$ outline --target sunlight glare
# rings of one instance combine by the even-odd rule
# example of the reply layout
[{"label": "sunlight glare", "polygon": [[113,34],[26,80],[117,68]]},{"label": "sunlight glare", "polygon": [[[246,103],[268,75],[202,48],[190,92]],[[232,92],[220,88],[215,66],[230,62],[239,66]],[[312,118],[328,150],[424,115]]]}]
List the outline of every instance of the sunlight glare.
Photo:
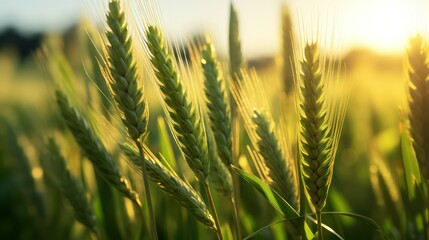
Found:
[{"label": "sunlight glare", "polygon": [[[363,15],[360,21],[361,27],[356,30],[363,31],[355,33],[361,36],[357,40],[372,47],[384,52],[395,52],[401,49],[405,46],[412,29],[411,13],[410,4],[404,1],[374,1],[373,4],[368,4],[366,15]],[[352,31],[355,29],[349,29]]]}]

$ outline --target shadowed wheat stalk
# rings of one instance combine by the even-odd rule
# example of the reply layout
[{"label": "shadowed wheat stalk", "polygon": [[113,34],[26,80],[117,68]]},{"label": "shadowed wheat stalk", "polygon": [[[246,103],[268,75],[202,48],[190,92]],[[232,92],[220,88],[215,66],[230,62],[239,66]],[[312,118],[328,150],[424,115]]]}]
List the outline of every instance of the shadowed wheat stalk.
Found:
[{"label": "shadowed wheat stalk", "polygon": [[326,85],[334,77],[332,73],[333,69],[323,69],[325,59],[321,59],[317,43],[313,43],[305,45],[304,54],[304,58],[301,63],[301,71],[299,84],[300,96],[299,122],[300,126],[299,144],[301,164],[301,172],[304,185],[310,205],[316,213],[318,226],[318,238],[323,240],[322,227],[321,212],[325,205],[332,178],[334,161],[344,118],[346,104],[343,102],[336,103],[328,101],[331,96],[328,96],[326,92]]},{"label": "shadowed wheat stalk", "polygon": [[429,179],[429,115],[428,111],[429,101],[429,68],[428,63],[427,48],[421,36],[416,36],[410,40],[410,46],[407,51],[408,57],[408,74],[409,78],[408,89],[409,95],[408,100],[410,111],[409,115],[410,127],[410,131],[413,141],[413,145],[419,165],[422,176],[428,181]]},{"label": "shadowed wheat stalk", "polygon": [[74,137],[87,158],[91,161],[95,168],[97,173],[101,175],[104,179],[121,192],[124,196],[128,198],[141,208],[141,203],[139,197],[136,192],[133,191],[128,181],[120,171],[119,167],[100,140],[88,123],[74,107],[70,105],[69,101],[64,93],[57,89],[56,94],[57,103],[63,118]]},{"label": "shadowed wheat stalk", "polygon": [[81,182],[77,178],[73,176],[70,170],[66,161],[60,151],[59,147],[53,138],[49,138],[47,144],[47,148],[49,155],[47,166],[51,168],[46,171],[51,177],[57,185],[61,193],[66,197],[70,204],[73,208],[75,215],[76,219],[95,233],[97,232],[96,219],[92,209],[91,205],[87,199],[85,190]]},{"label": "shadowed wheat stalk", "polygon": [[[132,49],[132,40],[128,33],[128,26],[125,20],[125,16],[118,1],[114,0],[109,3],[109,10],[107,16],[107,23],[110,29],[106,33],[107,38],[109,43],[107,53],[107,57],[109,64],[110,75],[105,70],[104,75],[106,79],[110,84],[110,88],[114,99],[121,114],[121,118],[123,123],[127,129],[129,137],[134,141],[139,150],[141,157],[141,161],[145,161],[142,143],[147,135],[148,115],[148,109],[142,88],[140,85]],[[145,168],[143,168],[142,173],[146,199],[148,204],[150,223],[151,239],[157,239],[156,222],[150,193],[150,189]]]},{"label": "shadowed wheat stalk", "polygon": [[[163,166],[157,158],[146,148],[145,151],[147,157],[144,162],[149,176],[154,183],[162,190],[179,202],[184,207],[190,211],[201,222],[211,229],[215,230],[216,229],[214,221],[205,204],[198,193],[190,186],[182,180],[180,178],[177,174]],[[134,166],[141,171],[141,163],[138,152],[129,145],[121,145],[121,149]]]}]

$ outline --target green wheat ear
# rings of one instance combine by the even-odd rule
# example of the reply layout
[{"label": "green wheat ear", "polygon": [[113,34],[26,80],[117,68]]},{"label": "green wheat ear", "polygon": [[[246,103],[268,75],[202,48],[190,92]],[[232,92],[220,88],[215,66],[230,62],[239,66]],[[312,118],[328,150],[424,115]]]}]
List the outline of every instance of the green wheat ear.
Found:
[{"label": "green wheat ear", "polygon": [[325,83],[322,77],[322,72],[319,56],[319,50],[317,44],[307,44],[305,48],[305,57],[301,64],[302,69],[301,76],[301,87],[302,100],[300,104],[300,146],[302,174],[306,191],[311,203],[312,207],[318,211],[322,210],[325,205],[331,180],[332,170],[334,160],[333,147],[333,143],[334,139],[331,138],[332,129],[328,118],[327,107],[325,99]]},{"label": "green wheat ear", "polygon": [[410,111],[409,117],[410,125],[410,132],[412,137],[414,150],[415,150],[421,173],[425,179],[429,179],[429,114],[427,110],[429,105],[429,71],[427,51],[421,36],[416,36],[410,40],[410,46],[407,52],[408,56],[408,67],[409,83],[408,87],[409,95],[408,99]]},{"label": "green wheat ear", "polygon": [[172,57],[168,51],[161,33],[157,27],[149,26],[147,30],[147,43],[151,59],[162,95],[168,110],[172,125],[180,147],[188,164],[195,174],[197,178],[201,183],[205,183],[209,173],[210,166],[209,162],[207,144],[203,125],[196,112],[196,107],[189,99],[188,95],[181,82],[176,71],[173,66]]},{"label": "green wheat ear", "polygon": [[75,215],[76,220],[77,220],[94,232],[97,232],[96,220],[95,216],[92,210],[91,204],[87,200],[86,193],[82,184],[77,178],[73,176],[70,170],[66,161],[60,151],[59,147],[53,138],[48,139],[47,147],[49,160],[48,166],[52,168],[47,171],[56,183],[61,193],[66,197],[70,204],[73,208]]},{"label": "green wheat ear", "polygon": [[255,125],[255,131],[257,139],[257,151],[264,158],[264,163],[269,170],[268,175],[272,181],[270,185],[296,209],[298,209],[298,198],[296,185],[294,180],[293,171],[284,156],[284,154],[280,148],[278,139],[275,134],[273,127],[270,123],[265,115],[255,110],[253,112],[253,121]]},{"label": "green wheat ear", "polygon": [[109,154],[99,138],[95,133],[85,118],[79,113],[75,107],[71,106],[68,99],[64,93],[57,89],[56,94],[57,103],[63,118],[78,144],[83,151],[86,157],[91,161],[95,168],[97,173],[101,175],[104,179],[121,192],[124,196],[128,198],[136,204],[142,206],[138,194],[133,191],[128,181],[121,172],[119,167],[110,154]]},{"label": "green wheat ear", "polygon": [[214,48],[212,44],[208,43],[204,47],[202,53],[202,60],[201,62],[204,73],[205,80],[204,83],[205,91],[210,127],[213,133],[217,147],[217,154],[226,166],[233,164],[232,155],[231,123],[231,115],[228,103],[227,94],[225,90],[225,82],[220,78],[219,71]]},{"label": "green wheat ear", "polygon": [[110,29],[106,34],[109,43],[108,48],[108,56],[110,76],[106,76],[110,83],[114,98],[121,113],[122,120],[127,129],[128,133],[134,141],[147,133],[148,117],[148,110],[143,94],[142,88],[139,84],[139,80],[132,50],[132,41],[129,35],[124,13],[121,9],[118,1],[114,0],[109,3],[109,11],[107,15],[107,22]]}]

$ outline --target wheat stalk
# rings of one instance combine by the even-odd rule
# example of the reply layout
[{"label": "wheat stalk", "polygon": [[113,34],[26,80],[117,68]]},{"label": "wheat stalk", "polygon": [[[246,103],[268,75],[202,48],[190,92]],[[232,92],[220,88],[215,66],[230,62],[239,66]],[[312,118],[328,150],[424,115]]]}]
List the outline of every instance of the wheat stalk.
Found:
[{"label": "wheat stalk", "polygon": [[[128,26],[125,20],[125,16],[120,6],[119,1],[114,0],[109,3],[109,10],[107,16],[107,23],[110,29],[106,33],[107,38],[109,43],[108,48],[108,57],[110,74],[104,74],[110,85],[113,97],[120,111],[122,121],[128,131],[128,134],[138,147],[141,157],[141,161],[145,160],[142,144],[147,133],[147,128],[149,115],[147,106],[141,85],[139,86],[137,70],[134,59],[132,45],[132,40],[128,33]],[[151,239],[157,239],[156,222],[151,199],[149,184],[145,168],[143,168],[142,174],[145,190],[145,194],[148,205],[150,223]]]},{"label": "wheat stalk", "polygon": [[160,31],[157,27],[150,26],[147,31],[147,44],[151,55],[151,59],[162,95],[167,107],[179,145],[189,166],[194,172],[197,178],[201,183],[205,183],[208,176],[210,167],[207,149],[207,145],[204,130],[200,120],[197,116],[196,109],[193,103],[189,100],[188,95],[180,80],[176,71],[173,66],[170,54],[167,49]]},{"label": "wheat stalk", "polygon": [[429,115],[427,112],[427,108],[429,105],[429,71],[427,49],[421,36],[416,36],[410,40],[410,46],[407,51],[408,57],[408,72],[409,78],[408,89],[409,95],[408,100],[410,111],[409,115],[410,127],[410,131],[413,141],[413,145],[419,165],[422,176],[427,180],[429,179]]},{"label": "wheat stalk", "polygon": [[226,166],[233,164],[232,153],[231,126],[231,115],[226,94],[224,81],[220,78],[218,66],[219,65],[216,59],[215,50],[212,44],[207,43],[202,50],[202,59],[201,61],[205,79],[204,86],[210,126],[214,136],[217,147],[217,154]]},{"label": "wheat stalk", "polygon": [[49,155],[49,165],[50,169],[46,171],[52,178],[56,183],[61,193],[66,197],[73,209],[75,214],[76,219],[95,233],[97,232],[96,220],[90,204],[86,196],[86,193],[82,184],[77,178],[73,176],[70,170],[66,161],[60,151],[59,147],[53,138],[49,138],[47,144],[47,148]]},{"label": "wheat stalk", "polygon": [[275,122],[272,118],[271,109],[269,102],[271,95],[266,92],[264,84],[254,71],[250,73],[243,71],[243,81],[232,85],[232,93],[245,123],[245,127],[255,151],[251,150],[252,159],[258,168],[259,175],[295,207],[297,207],[297,200],[298,194],[295,180],[295,171],[290,162],[292,160],[286,155],[290,152],[287,143],[286,131],[278,131],[284,129],[274,127]]},{"label": "wheat stalk", "polygon": [[[204,86],[207,111],[211,132],[214,138],[214,144],[209,143],[213,141],[209,135],[208,138],[209,151],[216,147],[216,152],[210,152],[211,156],[211,170],[210,179],[217,178],[219,182],[223,179],[225,174],[229,175],[228,181],[223,180],[224,184],[222,189],[225,189],[225,184],[228,183],[228,195],[231,187],[232,195],[231,202],[233,206],[235,227],[236,231],[236,239],[241,239],[241,235],[238,210],[238,182],[233,173],[232,167],[233,163],[232,143],[231,114],[229,102],[227,95],[226,82],[221,78],[220,73],[218,60],[217,60],[214,46],[209,42],[203,46],[201,56],[201,63],[204,75]],[[229,172],[223,174],[224,163],[227,167]],[[232,179],[232,186],[228,182]],[[216,189],[216,185],[220,185],[213,181]],[[217,162],[220,158],[223,162]],[[211,145],[216,145],[213,147],[209,146]]]},{"label": "wheat stalk", "polygon": [[202,183],[207,194],[213,215],[215,220],[218,238],[222,240],[223,238],[219,221],[207,179],[210,171],[210,165],[207,145],[207,141],[204,129],[204,125],[198,114],[194,103],[189,100],[188,95],[181,82],[176,71],[173,66],[172,58],[169,53],[161,33],[157,27],[153,26],[149,26],[147,30],[147,43],[151,59],[162,95],[166,104],[175,134],[177,140],[186,161],[197,177],[198,181]]},{"label": "wheat stalk", "polygon": [[322,228],[321,212],[325,205],[332,178],[334,161],[345,114],[346,104],[342,104],[347,101],[333,103],[328,101],[329,96],[326,93],[326,83],[334,77],[332,74],[333,69],[323,70],[324,63],[324,59],[320,59],[318,46],[316,42],[305,46],[304,54],[304,58],[301,63],[300,86],[300,114],[299,118],[300,128],[299,142],[301,165],[301,174],[310,205],[316,212],[318,227],[318,235],[319,239],[323,239]]},{"label": "wheat stalk", "polygon": [[[205,204],[198,193],[190,186],[182,180],[180,178],[175,172],[171,171],[161,164],[159,160],[146,148],[146,155],[147,157],[144,162],[149,176],[154,183],[156,183],[157,187],[172,197],[188,210],[201,222],[211,229],[216,229],[214,221]],[[137,151],[129,145],[124,144],[120,146],[124,153],[133,165],[134,166],[141,171],[141,162]]]},{"label": "wheat stalk", "polygon": [[104,74],[109,83],[116,103],[121,113],[121,118],[128,131],[129,136],[135,141],[147,133],[148,115],[148,109],[144,97],[142,88],[139,84],[139,80],[133,54],[132,44],[132,40],[128,33],[128,27],[125,21],[125,16],[117,0],[114,0],[109,3],[109,10],[107,16],[107,22],[110,29],[106,33],[107,38],[109,43],[107,52],[108,56],[110,75]]},{"label": "wheat stalk", "polygon": [[286,160],[282,151],[277,137],[270,122],[265,114],[257,112],[256,108],[253,112],[253,121],[255,125],[255,131],[257,138],[257,151],[264,160],[265,164],[269,170],[267,175],[271,178],[272,182],[270,185],[296,209],[298,209],[298,199],[296,186],[292,170],[289,163]]},{"label": "wheat stalk", "polygon": [[81,115],[75,107],[71,106],[68,99],[64,93],[57,89],[56,94],[57,103],[63,118],[74,137],[87,158],[91,161],[95,168],[97,173],[101,175],[106,181],[112,185],[124,195],[140,207],[141,207],[141,203],[139,197],[136,192],[133,191],[128,181],[121,172],[117,164],[108,152],[85,118]]}]

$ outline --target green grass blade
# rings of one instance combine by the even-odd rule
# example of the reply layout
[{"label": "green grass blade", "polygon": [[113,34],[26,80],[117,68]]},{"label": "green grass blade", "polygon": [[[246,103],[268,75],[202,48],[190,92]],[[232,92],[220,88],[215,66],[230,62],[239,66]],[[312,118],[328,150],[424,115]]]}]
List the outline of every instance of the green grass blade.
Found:
[{"label": "green grass blade", "polygon": [[[296,218],[285,219],[272,223],[261,228],[249,235],[245,238],[243,240],[251,239],[251,238],[255,236],[262,231],[268,228],[270,228],[278,224],[284,223],[295,220],[301,219],[307,216],[313,215],[315,214],[307,214],[307,215]],[[327,225],[323,224],[322,225],[324,229],[325,229],[341,240],[344,240],[344,238]],[[313,220],[311,221],[316,221],[315,219],[311,218],[309,218]],[[312,239],[308,236],[307,237],[308,239]]]},{"label": "green grass blade", "polygon": [[296,210],[292,208],[290,204],[285,200],[277,193],[273,190],[259,178],[253,175],[235,167],[233,167],[239,176],[249,183],[259,192],[264,196],[275,209],[279,213],[283,216],[289,218],[297,218],[300,216],[296,211]]},{"label": "green grass blade", "polygon": [[[233,168],[239,176],[254,187],[274,208],[279,214],[291,221],[291,222],[302,234],[306,235],[307,239],[312,239],[314,236],[307,224],[304,223],[304,219],[300,216],[296,210],[292,208],[290,204],[285,200],[276,192],[273,190],[259,178],[253,175],[235,167]],[[297,219],[294,222],[293,219]]]},{"label": "green grass blade", "polygon": [[387,235],[386,235],[381,227],[373,220],[369,218],[362,215],[352,213],[344,212],[322,212],[322,215],[340,215],[353,218],[368,225],[369,226],[377,232],[383,235],[384,239],[389,239]]}]

